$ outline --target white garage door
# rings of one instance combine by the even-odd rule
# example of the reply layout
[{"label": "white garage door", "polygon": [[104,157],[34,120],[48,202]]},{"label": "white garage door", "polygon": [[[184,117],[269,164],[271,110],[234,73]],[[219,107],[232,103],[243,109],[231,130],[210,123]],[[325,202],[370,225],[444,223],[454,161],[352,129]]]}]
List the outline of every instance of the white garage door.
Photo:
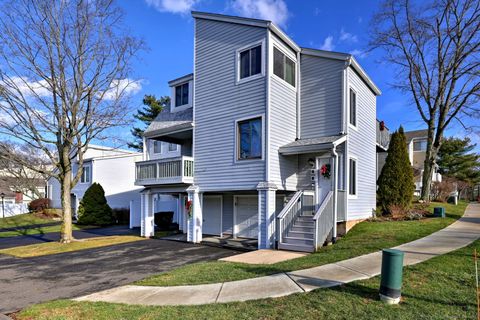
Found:
[{"label": "white garage door", "polygon": [[258,238],[258,196],[236,196],[235,199],[236,206],[235,209],[235,221],[237,229],[237,236],[247,238]]},{"label": "white garage door", "polygon": [[222,211],[222,200],[221,196],[203,196],[203,208],[202,212],[203,218],[203,224],[202,226],[203,234],[214,235],[221,235],[222,219],[221,221]]}]

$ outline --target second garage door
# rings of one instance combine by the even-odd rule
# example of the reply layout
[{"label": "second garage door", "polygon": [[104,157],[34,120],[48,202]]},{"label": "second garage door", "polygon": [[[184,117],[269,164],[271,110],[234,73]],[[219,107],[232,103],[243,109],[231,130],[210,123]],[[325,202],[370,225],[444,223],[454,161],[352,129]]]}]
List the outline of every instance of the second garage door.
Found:
[{"label": "second garage door", "polygon": [[250,238],[258,238],[258,196],[235,196],[235,221],[237,233],[237,237]]}]

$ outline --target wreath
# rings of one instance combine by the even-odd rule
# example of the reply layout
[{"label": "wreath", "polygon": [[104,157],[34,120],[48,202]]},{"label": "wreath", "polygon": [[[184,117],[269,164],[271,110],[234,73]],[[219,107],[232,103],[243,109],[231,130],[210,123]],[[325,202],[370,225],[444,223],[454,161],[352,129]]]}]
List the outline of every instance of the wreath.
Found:
[{"label": "wreath", "polygon": [[192,218],[192,200],[187,200],[186,198],[185,205],[185,206],[187,213],[189,219]]},{"label": "wreath", "polygon": [[331,167],[330,164],[326,164],[322,165],[322,166],[320,170],[321,173],[324,178],[329,179],[331,174],[330,171],[331,171]]}]

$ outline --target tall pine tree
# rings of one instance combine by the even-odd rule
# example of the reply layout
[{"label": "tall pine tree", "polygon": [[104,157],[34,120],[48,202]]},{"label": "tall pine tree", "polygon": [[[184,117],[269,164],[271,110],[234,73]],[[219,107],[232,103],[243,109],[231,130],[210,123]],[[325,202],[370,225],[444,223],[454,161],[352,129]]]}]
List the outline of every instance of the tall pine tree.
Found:
[{"label": "tall pine tree", "polygon": [[134,141],[128,144],[129,147],[135,149],[139,151],[143,151],[143,136],[145,128],[149,126],[150,124],[164,108],[170,108],[170,97],[166,96],[163,96],[158,99],[153,95],[144,95],[143,101],[144,107],[138,110],[134,117],[144,123],[146,127],[142,128],[135,127],[130,131],[134,137]]},{"label": "tall pine tree", "polygon": [[384,213],[389,213],[394,206],[405,211],[410,207],[413,198],[414,188],[414,183],[413,170],[409,159],[404,131],[401,126],[398,131],[394,132],[391,137],[386,161],[379,178],[378,183],[378,201]]},{"label": "tall pine tree", "polygon": [[471,144],[471,140],[467,137],[463,139],[451,137],[444,140],[438,154],[437,164],[439,165],[441,174],[469,183],[476,183],[480,182],[480,155],[472,152],[476,146],[476,144]]}]

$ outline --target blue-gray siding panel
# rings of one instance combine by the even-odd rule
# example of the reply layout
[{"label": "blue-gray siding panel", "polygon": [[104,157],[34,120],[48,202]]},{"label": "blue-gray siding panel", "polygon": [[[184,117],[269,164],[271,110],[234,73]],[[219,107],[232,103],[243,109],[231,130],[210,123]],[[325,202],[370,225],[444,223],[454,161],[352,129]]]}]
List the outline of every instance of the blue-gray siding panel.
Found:
[{"label": "blue-gray siding panel", "polygon": [[[297,117],[296,90],[289,84],[272,74],[270,81],[270,176],[270,180],[276,184],[279,190],[296,190],[297,178],[296,174],[297,168],[297,156],[286,156],[280,155],[278,151],[279,147],[291,142],[296,139]],[[273,44],[285,50],[287,48],[281,47],[282,41],[272,35]],[[295,56],[294,52],[290,50],[291,54]]]},{"label": "blue-gray siding panel", "polygon": [[195,134],[194,156],[195,160],[195,182],[202,191],[255,189],[258,182],[265,180],[265,161],[245,161],[241,163],[236,163],[234,158],[235,152],[235,121],[241,118],[252,117],[265,113],[266,93],[265,77],[236,85],[236,70],[235,57],[237,49],[266,38],[267,32],[264,28],[253,27],[208,20],[196,19],[195,38],[195,98],[194,102]]},{"label": "blue-gray siding panel", "polygon": [[341,129],[342,94],[344,62],[330,59],[306,55],[301,55],[301,133],[300,131],[301,138],[310,138],[323,136],[338,135]]},{"label": "blue-gray siding panel", "polygon": [[222,195],[223,197],[223,207],[222,228],[222,232],[228,234],[233,234],[233,194],[227,193]]},{"label": "blue-gray siding panel", "polygon": [[347,220],[351,220],[367,218],[371,216],[373,210],[376,206],[376,97],[355,72],[350,67],[348,70],[348,85],[354,89],[357,93],[357,122],[358,130],[349,127],[347,146],[348,155],[357,157],[357,197],[348,199],[348,211]]}]

